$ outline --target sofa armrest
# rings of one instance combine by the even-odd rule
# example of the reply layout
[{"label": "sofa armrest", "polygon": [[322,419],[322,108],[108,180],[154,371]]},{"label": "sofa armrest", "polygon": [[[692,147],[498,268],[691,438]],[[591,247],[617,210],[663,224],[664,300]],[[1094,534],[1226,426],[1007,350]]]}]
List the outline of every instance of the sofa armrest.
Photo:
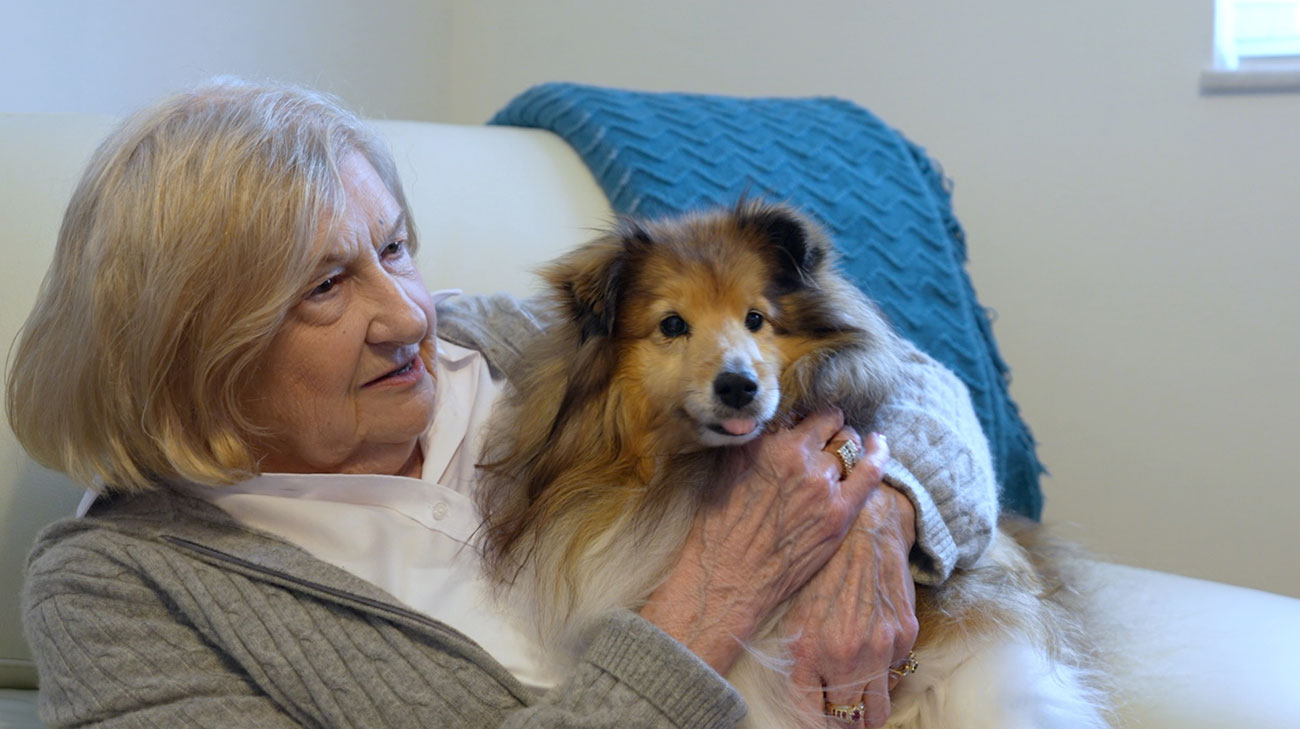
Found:
[{"label": "sofa armrest", "polygon": [[44,726],[38,720],[36,714],[36,697],[38,693],[34,690],[0,689],[0,729],[40,729]]},{"label": "sofa armrest", "polygon": [[1119,726],[1146,729],[1191,729],[1244,725],[1253,729],[1293,729],[1300,726],[1300,600],[1254,590],[1148,570],[1105,563],[1092,563],[1083,574],[1084,589],[1097,615],[1103,646],[1114,662]]}]

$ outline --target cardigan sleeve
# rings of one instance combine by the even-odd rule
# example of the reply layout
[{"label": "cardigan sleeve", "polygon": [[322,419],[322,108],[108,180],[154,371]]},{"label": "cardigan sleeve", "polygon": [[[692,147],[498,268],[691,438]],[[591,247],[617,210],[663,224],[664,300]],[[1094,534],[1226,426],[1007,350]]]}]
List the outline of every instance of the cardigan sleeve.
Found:
[{"label": "cardigan sleeve", "polygon": [[93,727],[108,729],[161,726],[290,729],[307,725],[258,688],[255,681],[180,616],[128,555],[154,551],[99,538],[92,532],[79,530],[65,541],[39,543],[29,563],[24,592],[23,624],[39,674],[38,716],[46,727]]},{"label": "cardigan sleeve", "polygon": [[902,381],[878,413],[879,426],[888,440],[892,456],[885,473],[886,482],[908,495],[917,513],[917,542],[911,557],[913,576],[921,584],[937,584],[947,579],[955,568],[972,566],[991,541],[998,514],[997,488],[990,451],[964,384],[955,374],[909,344]]},{"label": "cardigan sleeve", "polygon": [[561,729],[567,727],[604,725],[602,718],[631,717],[633,726],[653,726],[666,723],[681,729],[696,727],[722,729],[735,726],[746,714],[746,707],[738,692],[710,667],[648,621],[627,610],[611,613],[597,630],[576,671],[562,685],[546,693],[537,704],[512,713],[504,726]]},{"label": "cardigan sleeve", "polygon": [[[989,447],[962,381],[940,364],[908,343],[900,385],[878,413],[882,431],[888,440],[893,457],[885,472],[888,483],[908,495],[917,513],[917,544],[910,558],[915,579],[925,585],[943,582],[955,568],[972,565],[990,543],[997,517],[997,489]],[[540,302],[501,295],[456,298],[439,306],[439,335],[484,353],[496,375],[508,377],[521,363],[521,345],[544,331],[549,313]]]},{"label": "cardigan sleeve", "polygon": [[523,300],[504,294],[483,296],[463,296],[447,300],[438,305],[438,336],[459,345],[479,351],[485,356],[494,377],[509,379],[521,364],[521,348],[530,340],[544,333],[550,312],[541,300]]},{"label": "cardigan sleeve", "polygon": [[[633,726],[666,729],[728,729],[745,714],[744,702],[729,683],[648,622],[627,611],[609,616],[567,679],[539,698],[531,695],[474,643],[435,621],[410,622],[401,609],[329,592],[302,578],[317,561],[302,552],[299,572],[266,579],[246,567],[259,548],[288,549],[270,537],[239,531],[243,559],[216,559],[131,530],[107,516],[58,522],[42,536],[29,562],[24,594],[24,626],[40,675],[39,717],[48,727],[211,727],[215,729],[291,729],[297,727],[590,727],[594,729]],[[186,533],[183,522],[165,529]]]}]

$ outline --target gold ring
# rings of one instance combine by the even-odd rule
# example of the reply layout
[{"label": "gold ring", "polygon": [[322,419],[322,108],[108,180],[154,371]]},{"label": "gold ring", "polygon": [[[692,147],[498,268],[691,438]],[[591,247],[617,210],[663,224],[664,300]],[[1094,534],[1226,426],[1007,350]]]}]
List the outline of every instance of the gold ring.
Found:
[{"label": "gold ring", "polygon": [[854,442],[850,440],[846,440],[835,451],[841,461],[842,471],[842,479],[847,478],[849,474],[860,459],[862,452],[860,447]]},{"label": "gold ring", "polygon": [[865,703],[861,701],[855,705],[835,704],[828,701],[824,704],[825,714],[830,717],[835,718],[846,723],[856,723],[863,718],[865,711]]},{"label": "gold ring", "polygon": [[914,652],[909,651],[907,658],[902,663],[901,668],[890,668],[889,672],[901,678],[916,672],[919,667],[919,664],[916,659]]}]

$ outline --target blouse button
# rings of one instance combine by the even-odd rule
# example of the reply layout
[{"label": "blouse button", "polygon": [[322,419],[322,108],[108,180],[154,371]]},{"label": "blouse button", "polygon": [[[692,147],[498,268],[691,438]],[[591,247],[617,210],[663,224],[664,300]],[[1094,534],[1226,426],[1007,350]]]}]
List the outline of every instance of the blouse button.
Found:
[{"label": "blouse button", "polygon": [[449,509],[447,502],[436,502],[432,508],[432,515],[435,519],[440,520],[444,518],[447,514]]}]

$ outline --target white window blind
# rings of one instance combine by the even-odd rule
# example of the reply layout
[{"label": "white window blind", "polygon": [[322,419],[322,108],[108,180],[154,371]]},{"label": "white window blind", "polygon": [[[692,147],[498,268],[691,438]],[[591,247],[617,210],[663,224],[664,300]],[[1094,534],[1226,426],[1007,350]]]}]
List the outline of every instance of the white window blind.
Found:
[{"label": "white window blind", "polygon": [[1300,0],[1219,0],[1216,10],[1216,33],[1226,67],[1230,68],[1252,59],[1270,59],[1286,57],[1300,58]]},{"label": "white window blind", "polygon": [[1202,74],[1202,90],[1208,92],[1283,91],[1300,90],[1300,0],[1217,0],[1215,10],[1215,57],[1213,67]]}]

